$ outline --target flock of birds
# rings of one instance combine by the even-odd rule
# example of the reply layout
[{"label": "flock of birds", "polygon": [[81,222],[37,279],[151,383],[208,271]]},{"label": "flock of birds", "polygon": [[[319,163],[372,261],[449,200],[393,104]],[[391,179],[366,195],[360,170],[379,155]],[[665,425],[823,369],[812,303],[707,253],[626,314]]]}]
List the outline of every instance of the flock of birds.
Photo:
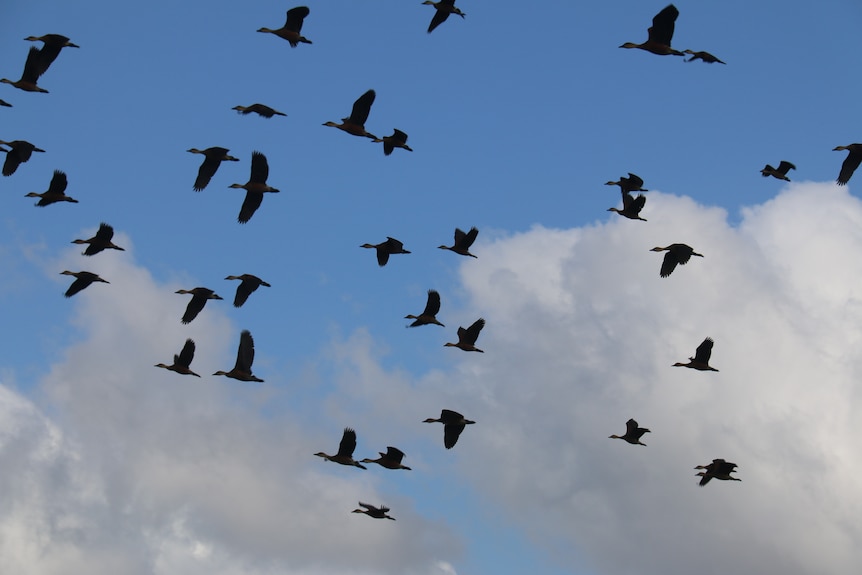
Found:
[{"label": "flock of birds", "polygon": [[[24,40],[43,43],[42,48],[30,47],[20,80],[0,79],[4,83],[26,92],[48,93],[37,82],[57,58],[63,48],[79,48],[68,38],[57,33],[30,37]],[[676,50],[670,46],[679,11],[671,3],[654,17],[645,42],[639,44],[628,42],[619,47],[639,49],[658,55],[690,56],[686,62],[698,59],[706,63],[726,63],[706,51]],[[397,148],[412,152],[405,132],[395,128],[392,135],[379,138],[366,130],[365,125],[375,98],[375,90],[368,90],[354,102],[350,115],[338,122],[326,121],[324,125],[383,144],[384,154],[388,156]],[[252,155],[249,179],[246,183],[230,185],[246,192],[237,220],[242,224],[247,223],[262,204],[264,194],[280,192],[267,183],[269,168],[266,156],[256,150]],[[401,462],[406,453],[391,445],[376,459],[353,459],[358,437],[352,428],[345,428],[336,454],[319,452],[314,455],[339,464],[367,469],[362,463],[375,463],[390,470],[411,470]],[[648,191],[639,175],[630,174],[608,184],[620,187],[623,208],[608,208],[628,219],[647,221],[639,215],[646,203],[646,196],[632,193]],[[252,371],[255,343],[249,330],[242,330],[233,369],[213,373],[246,382],[263,382]],[[195,191],[204,191],[222,163],[240,161],[222,146],[203,149],[191,148],[188,152],[205,156],[193,185]],[[287,10],[285,24],[279,29],[261,28],[257,32],[272,34],[294,46],[313,43],[301,33],[304,20],[310,13],[309,8],[302,6]],[[45,151],[24,140],[0,141],[0,149],[7,154],[2,170],[3,176],[10,176],[35,153]],[[675,243],[650,250],[665,253],[659,272],[662,279],[670,276],[678,265],[686,265],[692,257],[705,257],[686,244]],[[439,418],[427,418],[426,423],[442,423],[444,428],[444,448],[453,448],[467,425],[475,424],[456,411],[443,408]],[[31,192],[26,196],[39,198],[36,206],[43,207],[62,202],[79,202],[65,194],[68,182],[65,172],[55,170],[46,192]],[[209,300],[223,300],[210,288],[198,287],[175,292],[192,296],[180,321],[186,325],[195,319]],[[76,239],[72,243],[87,245],[82,255],[93,256],[107,249],[124,250],[112,242],[114,229],[103,222],[94,236],[88,239]],[[705,465],[698,465],[701,487],[712,479],[738,481],[732,474],[738,465],[717,458]],[[200,376],[191,369],[196,343],[188,338],[171,364],[160,363],[155,366],[183,375]],[[260,286],[271,287],[269,283],[252,274],[228,275],[225,280],[240,280],[234,299],[234,307],[241,307]],[[446,326],[436,319],[441,305],[440,293],[429,289],[425,308],[420,314],[404,316],[414,321],[407,327],[430,325]],[[459,327],[457,331],[458,342],[444,344],[465,351],[484,352],[475,346],[486,320],[480,318],[467,328]],[[709,365],[714,340],[706,337],[686,363],[679,362],[672,365],[703,371],[719,371]],[[398,239],[387,237],[385,241],[375,244],[366,243],[359,247],[376,250],[378,266],[385,266],[392,255],[411,254]],[[833,148],[848,151],[837,178],[838,185],[846,184],[862,160],[862,143]],[[435,12],[426,32],[430,33],[454,14],[464,18],[465,14],[450,0],[426,1],[422,4],[434,6]],[[453,245],[439,247],[463,256],[477,258],[469,250],[477,238],[479,230],[474,227],[466,232],[455,228]],[[93,272],[64,270],[61,274],[75,277],[65,294],[66,298],[73,296],[94,283],[110,283]],[[634,419],[628,419],[624,436],[610,435],[634,445],[643,445],[641,438],[649,429],[641,428]],[[255,113],[265,118],[286,115],[262,103],[232,108],[241,114]],[[354,512],[380,519],[395,519],[388,515],[389,508],[360,502]],[[788,172],[797,166],[782,160],[776,169],[767,164],[760,173],[790,182]],[[8,102],[0,99],[0,106],[11,107]]]}]

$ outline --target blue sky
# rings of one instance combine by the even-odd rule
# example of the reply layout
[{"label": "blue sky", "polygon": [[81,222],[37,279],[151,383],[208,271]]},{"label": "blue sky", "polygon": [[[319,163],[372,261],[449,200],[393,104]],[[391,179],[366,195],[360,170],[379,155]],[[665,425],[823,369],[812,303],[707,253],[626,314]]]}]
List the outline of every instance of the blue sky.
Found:
[{"label": "blue sky", "polygon": [[[712,65],[617,48],[626,41],[643,42],[652,18],[666,4],[623,1],[584,4],[457,1],[466,18],[451,17],[430,35],[425,32],[435,10],[419,2],[310,2],[302,33],[314,42],[296,47],[257,28],[278,28],[292,4],[205,2],[127,4],[7,1],[0,22],[0,77],[19,79],[32,34],[63,33],[82,48],[64,50],[39,82],[50,94],[33,94],[0,85],[0,140],[27,140],[46,150],[2,180],[0,307],[10,340],[0,354],[0,469],[0,493],[0,559],[24,574],[62,573],[72,565],[96,573],[513,573],[586,574],[764,571],[780,549],[786,573],[840,572],[859,562],[862,534],[849,518],[862,509],[862,498],[842,497],[862,468],[850,438],[858,408],[860,285],[858,173],[844,189],[833,184],[846,153],[831,148],[860,141],[855,46],[862,12],[859,2],[680,2],[673,47],[709,51],[728,63]],[[334,448],[347,425],[358,430],[360,459],[398,445],[413,472],[348,469],[312,456]],[[401,128],[414,151],[384,156],[381,145],[320,125],[347,116],[355,99],[370,88],[378,93],[365,128],[381,137]],[[271,193],[247,225],[235,222],[245,192],[227,187],[247,180],[254,150],[269,157]],[[617,188],[602,185],[629,172],[642,176],[650,193],[639,223],[606,211],[621,204]],[[256,344],[255,372],[265,384],[249,384],[207,375],[232,366],[242,329],[251,330]],[[191,190],[201,158],[184,150],[222,145],[241,161],[223,164],[204,192]],[[661,280],[652,246],[685,242],[706,255]],[[718,456],[738,462],[743,482],[697,488],[693,468]],[[441,426],[420,423],[446,406],[476,420],[452,451],[443,450]],[[84,258],[70,240],[90,237],[102,220],[113,225],[124,251]],[[66,171],[75,203],[36,208],[26,192],[46,190],[54,169]],[[196,381],[152,367],[178,352],[187,336],[197,341]],[[404,315],[421,312],[428,288],[442,293],[441,327],[405,329]],[[713,375],[674,369],[708,335],[716,340]],[[179,323],[188,298],[173,291],[206,286],[221,294],[188,326]],[[476,355],[442,347],[479,316],[488,320]],[[239,310],[230,305],[236,285],[222,278],[249,272],[269,281]],[[64,269],[94,271],[109,280],[66,300]],[[480,229],[473,260],[436,248],[472,226]],[[362,245],[397,237],[412,254],[393,256],[383,269]],[[631,416],[650,429],[643,448],[608,440]],[[389,505],[396,523],[349,514],[358,500]],[[259,101],[288,117],[239,116],[230,108]],[[760,168],[792,161],[791,184],[760,177]]]}]

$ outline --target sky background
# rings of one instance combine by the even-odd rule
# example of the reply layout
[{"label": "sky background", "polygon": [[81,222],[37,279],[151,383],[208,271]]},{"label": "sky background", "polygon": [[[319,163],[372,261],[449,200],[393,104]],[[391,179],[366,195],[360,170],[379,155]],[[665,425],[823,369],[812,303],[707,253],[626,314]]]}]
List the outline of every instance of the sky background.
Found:
[{"label": "sky background", "polygon": [[[846,154],[831,148],[860,141],[858,41],[862,10],[858,1],[680,2],[673,47],[711,51],[727,66],[617,48],[626,41],[642,42],[661,3],[617,0],[597,3],[458,0],[467,18],[451,17],[430,35],[425,32],[435,10],[419,1],[312,2],[301,33],[314,42],[296,47],[257,28],[279,28],[291,4],[270,1],[117,3],[6,0],[0,20],[0,77],[19,79],[32,34],[63,33],[82,48],[64,50],[38,83],[51,93],[34,95],[0,84],[0,140],[26,140],[46,150],[0,181],[0,313],[7,336],[0,358],[0,570],[21,575],[136,575],[521,574],[848,573],[862,563],[860,459],[856,437],[862,398],[862,209],[859,173],[844,188],[833,184]],[[365,128],[381,137],[401,128],[414,151],[384,156],[381,145],[320,125],[349,115],[353,101],[369,88],[378,93]],[[312,455],[336,450],[344,426],[358,431],[357,459],[399,446],[411,471],[345,468]],[[269,157],[271,193],[248,225],[235,222],[245,192],[227,186],[246,182],[255,149]],[[605,211],[621,204],[618,188],[602,185],[629,172],[642,176],[649,191],[642,223]],[[208,375],[232,367],[243,328],[255,338],[257,385]],[[203,193],[191,190],[202,158],[184,150],[222,145],[241,161],[223,164]],[[443,426],[420,423],[444,407],[475,420],[452,450],[442,448]],[[66,171],[74,203],[35,208],[25,193],[46,191],[54,169]],[[121,251],[83,257],[72,239],[91,237],[102,220],[114,226]],[[700,490],[693,467],[719,457],[738,463],[741,482],[713,482]],[[680,242],[705,255],[660,279],[661,256],[648,249]],[[440,326],[405,329],[404,315],[422,312],[428,288],[441,292]],[[173,292],[198,286],[220,293],[189,326],[179,322],[189,298]],[[714,338],[713,373],[673,368],[707,336]],[[487,320],[475,354],[442,347],[479,316]],[[190,336],[197,342],[193,379],[162,370]],[[231,305],[237,283],[223,277],[252,272],[267,281],[239,310]],[[435,248],[472,225],[480,229],[472,259]],[[109,280],[66,300],[67,271],[90,270]],[[412,254],[394,256],[380,269],[373,252],[357,246],[397,237]],[[612,439],[631,417],[650,430],[643,448]],[[395,523],[350,513],[359,501],[390,506]],[[792,184],[759,176],[762,166],[793,161]],[[259,101],[288,117],[239,116],[230,108]]]}]

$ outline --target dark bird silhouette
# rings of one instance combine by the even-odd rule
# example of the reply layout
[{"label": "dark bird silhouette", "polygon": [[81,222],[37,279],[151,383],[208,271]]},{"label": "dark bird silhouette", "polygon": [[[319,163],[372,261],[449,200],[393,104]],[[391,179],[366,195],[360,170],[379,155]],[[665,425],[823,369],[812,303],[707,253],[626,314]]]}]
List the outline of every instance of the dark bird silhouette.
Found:
[{"label": "dark bird silhouette", "polygon": [[47,191],[42,193],[30,192],[24,197],[37,197],[41,199],[35,205],[40,207],[44,207],[57,202],[64,202],[77,203],[79,201],[64,194],[68,184],[66,174],[60,170],[55,170]]},{"label": "dark bird silhouette", "polygon": [[0,106],[7,107],[12,107],[12,105],[4,100],[0,99]]},{"label": "dark bird silhouette", "polygon": [[648,30],[648,40],[641,44],[636,44],[631,42],[627,42],[621,45],[620,48],[638,48],[659,55],[673,55],[684,56],[684,53],[671,48],[671,40],[674,32],[675,22],[680,12],[672,3],[659,12],[652,20],[652,25]]},{"label": "dark bird silhouette", "polygon": [[282,116],[286,116],[288,115],[263,104],[256,103],[246,107],[239,105],[232,108],[242,115],[247,115],[251,113],[255,113],[265,118],[269,119],[276,115]]},{"label": "dark bird silhouette", "polygon": [[461,255],[477,258],[474,254],[470,253],[469,249],[477,238],[479,232],[476,227],[472,227],[469,232],[465,233],[460,229],[456,227],[454,234],[454,245],[450,247],[445,245],[437,246],[441,249],[446,249]]},{"label": "dark bird silhouette", "polygon": [[339,446],[338,452],[334,455],[329,455],[323,452],[319,452],[315,454],[329,461],[332,461],[343,465],[354,466],[358,467],[362,469],[368,469],[359,462],[353,459],[353,455],[356,445],[356,432],[351,428],[345,428]]},{"label": "dark bird silhouette", "polygon": [[271,285],[258,277],[251,274],[242,274],[238,276],[229,275],[224,279],[229,280],[241,280],[241,282],[237,287],[233,305],[240,308],[247,300],[252,293],[257,290],[260,286],[271,287]]},{"label": "dark bird silhouette", "polygon": [[47,90],[37,85],[38,78],[44,73],[41,53],[39,48],[32,46],[29,51],[20,80],[14,81],[4,78],[0,79],[0,82],[10,84],[19,89],[30,92],[48,93]]},{"label": "dark bird silhouette", "polygon": [[205,189],[223,161],[239,161],[238,158],[228,155],[228,149],[221,147],[210,147],[203,150],[192,148],[186,151],[191,153],[204,155],[205,157],[199,169],[198,174],[193,187],[195,191],[201,191]]},{"label": "dark bird silhouette", "polygon": [[187,339],[182,349],[179,354],[175,354],[171,365],[167,365],[163,363],[155,364],[155,367],[164,368],[179,374],[200,377],[199,375],[190,369],[190,364],[194,357],[195,349],[195,342],[191,339]]},{"label": "dark bird silhouette", "polygon": [[464,18],[465,14],[458,8],[454,6],[455,0],[441,0],[437,2],[433,2],[432,0],[426,0],[421,4],[426,5],[432,5],[436,10],[427,30],[430,34],[435,28],[448,19],[450,14],[456,14]]},{"label": "dark bird silhouette", "polygon": [[39,66],[39,75],[44,74],[50,66],[57,58],[62,48],[66,47],[79,48],[79,46],[71,42],[69,38],[65,36],[57,34],[47,34],[42,36],[29,36],[24,40],[33,42],[38,41],[43,41],[43,46],[40,51]]},{"label": "dark bird silhouette", "polygon": [[680,244],[676,243],[665,247],[656,247],[649,250],[657,252],[666,251],[660,271],[661,278],[668,277],[673,272],[677,265],[684,265],[689,261],[692,256],[704,257],[703,255],[693,251],[693,248],[685,244]]},{"label": "dark bird silhouette", "polygon": [[202,287],[197,287],[190,290],[181,289],[174,293],[193,295],[188,304],[184,314],[181,319],[182,324],[187,324],[194,320],[204,307],[207,301],[211,299],[222,300],[223,298],[215,294],[213,290]]},{"label": "dark bird silhouette", "polygon": [[365,248],[376,249],[377,260],[380,267],[385,266],[389,259],[390,255],[395,254],[410,254],[411,252],[403,248],[403,243],[400,241],[391,237],[387,237],[387,240],[378,244],[372,244],[366,243],[361,245],[360,247]]},{"label": "dark bird silhouette", "polygon": [[684,61],[689,62],[699,59],[706,63],[716,63],[727,64],[710,53],[703,51],[694,51],[687,49],[682,51],[685,54],[689,54],[692,56]]},{"label": "dark bird silhouette", "polygon": [[647,446],[639,440],[646,433],[650,433],[649,429],[638,427],[638,423],[633,419],[629,419],[626,423],[627,430],[623,436],[613,435],[609,436],[609,438],[616,438],[624,440],[629,443],[635,445],[640,445]]},{"label": "dark bird silhouette", "polygon": [[250,382],[263,382],[265,381],[253,375],[251,370],[254,358],[254,342],[250,332],[247,330],[242,330],[240,337],[235,365],[229,372],[217,371],[212,375],[221,375],[241,381]]},{"label": "dark bird silhouette", "polygon": [[257,151],[252,152],[251,171],[249,181],[245,184],[232,184],[229,188],[240,188],[246,190],[246,196],[238,216],[238,222],[242,224],[247,223],[262,203],[263,194],[267,192],[274,193],[278,193],[281,191],[266,184],[269,172],[268,162],[265,156]]},{"label": "dark bird silhouette", "polygon": [[440,422],[444,424],[444,445],[446,449],[451,449],[457,442],[459,437],[466,425],[475,423],[475,421],[465,419],[463,415],[452,410],[442,409],[440,418],[436,419],[432,418],[425,419],[424,422],[428,423],[435,422]]},{"label": "dark bird silhouette", "polygon": [[773,176],[775,178],[787,181],[791,181],[787,174],[790,169],[796,170],[796,165],[786,161],[781,161],[778,168],[774,168],[768,164],[760,171],[763,177]]},{"label": "dark bird silhouette", "polygon": [[436,315],[439,311],[441,305],[440,294],[435,290],[428,290],[427,302],[424,310],[419,316],[411,315],[405,316],[405,319],[412,319],[416,321],[405,327],[415,327],[425,325],[434,324],[446,327],[436,319]]},{"label": "dark bird silhouette", "polygon": [[67,270],[60,273],[60,275],[70,275],[76,278],[64,294],[65,297],[70,297],[78,293],[90,285],[95,282],[110,283],[100,277],[96,274],[88,271],[72,272]]},{"label": "dark bird silhouette", "polygon": [[378,519],[389,519],[394,521],[396,519],[386,514],[391,509],[384,506],[376,507],[359,501],[359,505],[364,509],[356,509],[351,512],[354,513],[363,513],[371,517]]},{"label": "dark bird silhouette", "polygon": [[707,465],[698,465],[693,469],[700,469],[705,470],[695,475],[702,476],[698,486],[704,487],[712,478],[723,480],[741,481],[741,479],[729,475],[734,472],[736,467],[738,467],[736,463],[727,462],[723,459],[715,459]]},{"label": "dark bird silhouette", "polygon": [[106,249],[112,249],[121,251],[125,251],[123,248],[113,244],[112,240],[114,233],[113,227],[105,223],[101,223],[95,235],[91,238],[85,240],[79,239],[75,239],[70,243],[79,244],[89,244],[82,254],[88,256],[94,255]]},{"label": "dark bird silhouette", "polygon": [[686,367],[702,371],[715,371],[720,371],[708,365],[714,343],[712,339],[708,337],[696,348],[696,352],[694,357],[690,357],[688,363],[678,362],[672,365]]},{"label": "dark bird silhouette", "polygon": [[391,154],[395,148],[401,148],[411,152],[414,151],[406,143],[408,137],[407,134],[395,128],[393,135],[371,140],[376,143],[383,142],[384,154],[387,156]]},{"label": "dark bird silhouette", "polygon": [[411,470],[411,468],[404,465],[401,462],[405,454],[401,450],[388,445],[386,453],[378,452],[380,456],[378,459],[371,459],[367,458],[360,461],[363,463],[376,463],[388,469],[398,470],[397,469]]},{"label": "dark bird silhouette", "polygon": [[481,318],[473,323],[470,327],[466,329],[459,326],[457,333],[459,342],[455,343],[445,343],[444,347],[450,346],[457,347],[465,351],[483,352],[484,351],[475,347],[475,343],[479,335],[485,324],[485,320]]},{"label": "dark bird silhouette", "polygon": [[33,152],[45,152],[45,151],[26,141],[20,140],[9,141],[11,142],[0,141],[0,146],[5,145],[10,147],[10,151],[0,147],[0,150],[7,153],[2,170],[3,176],[9,176],[14,174],[20,164],[29,161]]},{"label": "dark bird silhouette", "polygon": [[647,221],[647,220],[639,216],[640,212],[645,207],[646,197],[642,194],[638,194],[638,196],[634,198],[628,193],[622,191],[623,209],[621,210],[615,207],[609,208],[608,211],[613,211],[626,218]]},{"label": "dark bird silhouette", "polygon": [[309,7],[301,6],[287,10],[285,23],[280,29],[271,29],[264,27],[257,30],[258,32],[271,33],[289,42],[291,46],[295,48],[300,43],[312,44],[312,42],[300,34],[304,19],[310,12]]},{"label": "dark bird silhouette", "polygon": [[375,90],[368,90],[354,102],[350,116],[346,118],[342,118],[342,123],[338,124],[331,121],[326,121],[323,125],[337,128],[350,134],[357,136],[369,137],[373,140],[378,138],[376,136],[366,131],[364,125],[367,120],[372,105],[376,96]]},{"label": "dark bird silhouette", "polygon": [[628,193],[638,191],[644,192],[649,190],[643,188],[644,181],[638,176],[630,172],[627,177],[621,177],[619,181],[609,181],[604,185],[618,185],[623,193]]},{"label": "dark bird silhouette", "polygon": [[842,164],[841,170],[837,179],[838,186],[847,184],[849,180],[862,161],[862,143],[856,143],[845,146],[837,146],[832,151],[840,151],[845,150],[850,152]]}]

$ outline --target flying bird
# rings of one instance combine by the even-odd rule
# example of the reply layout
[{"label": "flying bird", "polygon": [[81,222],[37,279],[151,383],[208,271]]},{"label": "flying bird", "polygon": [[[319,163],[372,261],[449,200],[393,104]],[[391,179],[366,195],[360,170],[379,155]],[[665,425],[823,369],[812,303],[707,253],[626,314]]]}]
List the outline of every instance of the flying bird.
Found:
[{"label": "flying bird", "polygon": [[440,419],[429,418],[424,420],[425,423],[440,422],[444,424],[444,445],[446,449],[451,449],[457,442],[459,437],[466,425],[475,423],[475,421],[465,419],[460,413],[446,409],[442,409]]},{"label": "flying bird", "polygon": [[246,189],[246,195],[238,217],[238,222],[242,224],[247,223],[262,203],[263,194],[267,192],[278,193],[281,191],[266,184],[269,172],[268,162],[265,155],[257,151],[252,152],[251,171],[249,181],[245,184],[231,184],[230,188]]},{"label": "flying bird", "polygon": [[692,256],[704,257],[703,255],[693,251],[693,248],[685,244],[676,243],[665,247],[656,247],[649,250],[657,252],[667,251],[664,257],[662,265],[660,269],[660,275],[662,278],[667,277],[672,274],[677,265],[684,265],[689,261]]},{"label": "flying bird", "polygon": [[309,7],[301,6],[287,10],[285,23],[280,29],[271,29],[264,27],[257,30],[258,32],[271,33],[289,42],[291,46],[295,48],[300,43],[312,44],[312,42],[300,34],[304,19],[310,12]]},{"label": "flying bird", "polygon": [[774,168],[768,164],[761,170],[762,177],[772,176],[780,180],[791,181],[787,174],[790,169],[796,170],[796,165],[786,161],[781,161],[778,168]]},{"label": "flying bird", "polygon": [[840,151],[845,150],[849,152],[848,155],[842,164],[841,170],[837,179],[837,184],[842,185],[847,184],[854,172],[862,162],[862,143],[856,143],[845,146],[837,146],[832,151]]},{"label": "flying bird", "polygon": [[689,54],[692,56],[684,61],[689,62],[699,59],[706,63],[716,63],[727,64],[710,53],[703,51],[694,51],[687,49],[682,51],[685,54]]},{"label": "flying bird", "polygon": [[200,377],[199,375],[190,369],[190,364],[193,359],[195,352],[195,342],[191,339],[187,339],[182,349],[179,354],[175,354],[171,365],[167,365],[163,363],[155,364],[155,367],[164,368],[179,374]]},{"label": "flying bird", "polygon": [[244,106],[238,105],[232,108],[242,115],[247,115],[251,113],[255,113],[261,116],[261,117],[269,119],[276,115],[282,116],[286,116],[288,115],[263,104],[256,103],[249,106]]},{"label": "flying bird", "polygon": [[233,305],[240,308],[247,300],[252,293],[257,290],[260,286],[271,287],[271,285],[258,277],[251,274],[242,274],[238,276],[229,275],[224,279],[229,280],[241,280],[241,282],[237,287]]},{"label": "flying bird", "polygon": [[239,161],[238,158],[228,155],[229,150],[222,147],[210,147],[203,150],[192,148],[186,151],[195,154],[201,154],[205,156],[204,160],[199,169],[198,174],[193,186],[194,191],[201,191],[205,189],[223,161]]},{"label": "flying bird", "polygon": [[647,446],[639,440],[646,433],[650,433],[649,429],[639,427],[637,421],[630,419],[626,422],[626,432],[623,436],[613,435],[609,436],[609,438],[616,438],[624,440],[629,443],[635,445],[640,445]]},{"label": "flying bird", "polygon": [[229,372],[217,371],[212,375],[221,375],[241,381],[250,382],[265,382],[252,374],[252,366],[254,358],[254,342],[251,333],[247,330],[242,330],[240,337],[235,365]]},{"label": "flying bird", "polygon": [[688,363],[678,362],[672,365],[686,367],[702,371],[720,371],[708,365],[714,341],[708,337],[696,348],[695,357],[690,357]]},{"label": "flying bird", "polygon": [[87,271],[72,272],[67,270],[60,273],[60,275],[70,275],[76,278],[63,295],[68,298],[78,293],[90,285],[95,282],[110,283],[97,275],[97,274]]},{"label": "flying bird", "polygon": [[741,479],[729,475],[734,472],[736,467],[738,467],[736,463],[727,462],[723,459],[715,459],[707,465],[698,465],[693,469],[700,469],[705,470],[695,475],[701,477],[699,484],[700,488],[704,486],[713,478],[723,480],[741,481]]},{"label": "flying bird", "polygon": [[344,465],[358,467],[362,469],[368,469],[359,462],[353,459],[353,455],[356,445],[356,432],[351,428],[345,428],[339,446],[338,452],[334,455],[329,455],[323,452],[319,452],[314,455]]},{"label": "flying bird", "polygon": [[376,136],[366,131],[364,125],[367,120],[372,105],[376,96],[375,90],[368,90],[354,102],[350,116],[346,118],[342,118],[342,123],[338,124],[331,121],[326,121],[323,125],[337,128],[350,134],[357,136],[369,137],[373,140],[378,138]]},{"label": "flying bird", "polygon": [[15,87],[24,91],[33,92],[48,93],[47,90],[37,85],[38,79],[44,71],[42,62],[40,49],[35,46],[31,46],[25,64],[20,80],[14,81],[4,78],[0,79],[0,82],[10,84]]},{"label": "flying bird", "polygon": [[622,191],[623,209],[621,210],[615,207],[609,208],[608,211],[613,211],[624,217],[644,221],[648,221],[638,215],[645,206],[646,198],[643,194],[638,194],[638,196],[634,198],[628,193]]},{"label": "flying bird", "polygon": [[82,254],[88,256],[94,255],[106,249],[112,249],[121,251],[125,251],[123,248],[113,244],[112,240],[114,233],[113,227],[105,223],[101,223],[95,235],[91,238],[85,240],[81,239],[75,239],[70,243],[79,244],[88,244],[88,246]]},{"label": "flying bird", "polygon": [[371,517],[378,519],[386,518],[394,521],[396,519],[386,514],[391,509],[384,506],[376,507],[372,505],[361,502],[358,504],[364,509],[356,509],[351,512],[354,513],[363,513]]},{"label": "flying bird", "polygon": [[180,289],[174,293],[193,295],[188,304],[184,314],[181,319],[182,324],[187,324],[194,320],[204,307],[207,301],[211,299],[222,300],[223,298],[215,294],[213,290],[202,287],[197,287],[190,290]]},{"label": "flying bird", "polygon": [[383,142],[384,154],[387,156],[391,154],[395,148],[401,148],[411,152],[414,151],[406,143],[408,137],[407,134],[400,130],[394,129],[393,135],[373,139],[372,142],[377,143]]},{"label": "flying bird", "polygon": [[58,34],[48,34],[41,36],[29,36],[24,40],[34,42],[39,41],[43,41],[43,46],[40,51],[39,66],[39,75],[44,74],[50,66],[57,58],[62,48],[66,47],[79,48],[79,46],[71,42],[68,37]]},{"label": "flying bird", "polygon": [[424,310],[419,316],[411,315],[405,316],[405,319],[413,319],[415,321],[405,327],[415,327],[425,325],[434,324],[446,327],[436,319],[436,315],[439,311],[441,302],[439,293],[435,290],[428,290],[427,302]]},{"label": "flying bird", "polygon": [[645,192],[649,190],[643,188],[644,181],[638,176],[632,173],[628,173],[628,177],[621,177],[619,181],[609,181],[604,184],[607,185],[618,185],[623,193],[635,192],[636,191]]},{"label": "flying bird", "polygon": [[652,53],[658,55],[673,55],[684,56],[684,53],[671,48],[671,40],[674,32],[675,22],[679,14],[678,10],[672,3],[659,12],[652,20],[652,25],[648,30],[648,40],[641,44],[636,44],[631,42],[627,42],[621,45],[620,48],[638,48]]},{"label": "flying bird", "polygon": [[467,329],[459,326],[457,333],[459,342],[455,343],[445,343],[444,347],[450,346],[459,348],[465,351],[484,352],[482,350],[475,347],[475,343],[479,335],[485,324],[485,319],[479,318]]},{"label": "flying bird", "polygon": [[411,252],[403,248],[403,243],[400,241],[391,237],[387,237],[387,240],[378,244],[372,244],[366,243],[361,245],[360,247],[365,248],[376,249],[377,260],[380,267],[385,266],[389,259],[390,255],[395,254],[410,254]]},{"label": "flying bird", "polygon": [[0,147],[0,150],[7,153],[2,170],[2,176],[9,176],[14,174],[20,164],[29,161],[33,152],[45,152],[45,150],[38,148],[30,142],[18,140],[8,142],[4,141],[0,141],[0,146],[5,145],[11,147],[10,151]]},{"label": "flying bird", "polygon": [[396,470],[398,469],[411,470],[411,468],[402,464],[401,462],[405,454],[401,450],[388,445],[386,453],[382,452],[378,452],[380,456],[378,459],[371,459],[367,458],[360,461],[363,463],[376,463],[385,468]]},{"label": "flying bird", "polygon": [[426,0],[421,4],[426,5],[432,5],[436,10],[427,30],[430,34],[435,28],[448,19],[450,14],[456,14],[464,18],[465,14],[458,8],[454,6],[455,0],[441,0],[437,2],[433,2],[432,0]]},{"label": "flying bird", "polygon": [[41,199],[35,205],[40,207],[44,207],[57,202],[64,202],[77,203],[79,201],[64,194],[68,184],[66,174],[60,170],[55,170],[51,180],[47,191],[42,193],[30,192],[24,197],[37,197]]},{"label": "flying bird", "polygon": [[446,249],[461,255],[477,258],[474,254],[470,253],[469,249],[477,238],[479,231],[476,227],[472,227],[469,232],[465,233],[460,229],[456,227],[454,234],[454,243],[452,247],[443,245],[439,246],[439,249]]}]

